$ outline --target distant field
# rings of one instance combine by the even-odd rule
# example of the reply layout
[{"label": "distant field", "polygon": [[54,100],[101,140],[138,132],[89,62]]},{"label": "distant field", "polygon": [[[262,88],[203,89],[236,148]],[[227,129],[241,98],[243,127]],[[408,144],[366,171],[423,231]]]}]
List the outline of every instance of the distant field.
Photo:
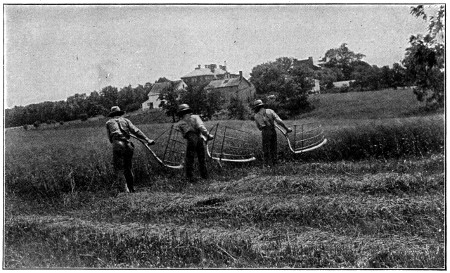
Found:
[{"label": "distant field", "polygon": [[[110,188],[112,170],[110,145],[107,139],[103,121],[84,124],[46,130],[6,130],[5,135],[5,188],[4,265],[5,269],[80,268],[367,268],[445,268],[445,127],[443,114],[419,115],[420,107],[410,90],[388,90],[373,92],[317,95],[312,97],[316,109],[297,120],[285,121],[290,125],[311,121],[321,122],[328,140],[326,145],[308,154],[296,156],[288,151],[285,140],[279,135],[279,155],[282,163],[273,169],[261,166],[260,135],[252,121],[206,121],[207,128],[219,123],[249,132],[246,148],[253,149],[258,160],[247,164],[225,164],[222,169],[215,162],[207,161],[212,179],[193,185],[185,185],[183,171],[167,170],[157,164],[137,141],[133,168],[137,179],[137,194],[119,194]],[[142,115],[134,120],[149,137],[156,138],[170,127],[170,123],[148,124]],[[162,135],[154,147],[158,154],[163,154],[166,135]]]},{"label": "distant field", "polygon": [[364,92],[355,92],[332,94],[325,94],[311,95],[310,100],[316,109],[311,112],[301,116],[299,118],[310,117],[329,120],[336,119],[373,119],[396,118],[415,116],[419,111],[419,107],[423,106],[423,103],[418,102],[412,90],[410,89],[400,89],[398,90],[388,90]]}]

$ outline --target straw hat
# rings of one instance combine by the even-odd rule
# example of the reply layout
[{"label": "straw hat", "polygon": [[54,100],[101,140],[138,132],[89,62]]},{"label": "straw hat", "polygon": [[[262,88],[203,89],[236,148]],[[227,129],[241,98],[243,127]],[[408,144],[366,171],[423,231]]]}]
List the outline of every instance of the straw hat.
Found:
[{"label": "straw hat", "polygon": [[109,115],[107,116],[110,117],[119,116],[124,114],[124,110],[123,112],[119,107],[120,106],[113,106],[110,111]]},{"label": "straw hat", "polygon": [[188,107],[190,106],[186,104],[182,104],[178,106],[177,116],[181,116],[188,113],[192,113],[192,111],[190,107]]},{"label": "straw hat", "polygon": [[251,108],[256,109],[257,107],[264,106],[264,102],[263,104],[262,100],[259,99],[255,101],[254,100],[253,107]]}]

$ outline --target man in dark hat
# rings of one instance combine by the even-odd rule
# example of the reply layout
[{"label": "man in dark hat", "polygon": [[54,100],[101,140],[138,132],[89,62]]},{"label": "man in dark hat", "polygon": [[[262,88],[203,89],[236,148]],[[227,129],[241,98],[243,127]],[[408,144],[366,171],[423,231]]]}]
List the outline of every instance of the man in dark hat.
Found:
[{"label": "man in dark hat", "polygon": [[206,139],[206,141],[213,139],[213,135],[209,134],[201,118],[197,115],[192,115],[192,111],[186,103],[179,105],[177,114],[180,119],[177,125],[178,130],[182,133],[183,137],[187,140],[187,147],[185,163],[186,173],[187,178],[191,183],[195,182],[193,175],[193,171],[194,159],[195,155],[197,155],[199,165],[199,169],[201,177],[208,180],[208,172],[206,167],[205,148],[204,139],[202,138],[202,134]]},{"label": "man in dark hat", "polygon": [[275,165],[278,163],[277,156],[277,136],[275,128],[275,122],[285,129],[287,133],[292,132],[292,129],[287,127],[277,114],[271,109],[266,109],[264,103],[260,100],[256,100],[253,104],[253,109],[255,113],[254,117],[257,128],[262,132],[262,144],[264,159],[266,165]]},{"label": "man in dark hat", "polygon": [[145,141],[150,145],[154,145],[155,141],[151,140],[127,119],[121,116],[125,113],[117,106],[113,106],[108,116],[112,118],[106,122],[106,126],[109,140],[112,144],[113,154],[113,160],[115,183],[119,177],[119,172],[123,170],[126,181],[125,192],[134,192],[134,176],[132,170],[132,159],[134,150],[134,146],[130,139],[131,134]]}]

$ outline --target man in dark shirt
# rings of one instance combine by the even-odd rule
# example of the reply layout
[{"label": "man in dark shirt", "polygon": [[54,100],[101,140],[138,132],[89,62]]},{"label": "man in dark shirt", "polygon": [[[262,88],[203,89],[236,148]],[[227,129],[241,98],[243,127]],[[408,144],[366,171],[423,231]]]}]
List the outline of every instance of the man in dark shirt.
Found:
[{"label": "man in dark shirt", "polygon": [[120,171],[123,171],[126,181],[125,192],[134,192],[134,176],[132,170],[132,159],[134,150],[134,146],[130,139],[131,134],[145,141],[150,145],[155,145],[154,141],[150,139],[128,120],[121,116],[125,113],[117,106],[113,106],[108,116],[111,117],[106,123],[107,132],[109,140],[112,144],[113,155],[114,177],[116,182],[118,180]]}]

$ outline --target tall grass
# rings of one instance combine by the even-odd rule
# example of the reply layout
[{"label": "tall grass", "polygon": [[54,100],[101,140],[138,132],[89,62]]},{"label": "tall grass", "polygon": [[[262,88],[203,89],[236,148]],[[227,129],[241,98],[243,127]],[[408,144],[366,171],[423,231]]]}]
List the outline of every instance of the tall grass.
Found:
[{"label": "tall grass", "polygon": [[[81,128],[66,130],[25,131],[7,131],[5,137],[5,179],[7,192],[24,193],[41,193],[46,195],[54,193],[81,191],[99,191],[109,188],[112,180],[111,149],[104,130],[97,128]],[[436,153],[443,153],[445,140],[443,119],[423,117],[404,121],[390,121],[385,124],[369,125],[359,124],[352,127],[328,127],[324,123],[325,131],[328,142],[325,146],[307,153],[295,156],[289,152],[283,137],[279,135],[279,157],[286,162],[298,160],[328,162],[346,160],[380,159],[399,158],[413,156],[425,156]],[[147,153],[140,143],[136,143],[134,162],[135,175],[138,184],[151,185],[157,180],[169,178],[174,190],[178,186],[176,181],[182,179],[184,173],[164,169]],[[250,138],[246,148],[254,150],[258,161],[246,166],[259,166],[262,158],[260,134],[251,122],[224,121],[230,127],[250,131]],[[156,137],[169,128],[170,124],[140,126],[151,137]],[[162,156],[165,141],[162,137],[154,148]],[[220,171],[217,164],[211,163],[210,168],[213,173]],[[211,127],[215,122],[206,125]]]},{"label": "tall grass", "polygon": [[406,120],[399,123],[374,124],[360,125],[356,127],[344,128],[337,131],[331,132],[327,135],[329,141],[327,145],[303,156],[306,159],[313,159],[318,160],[323,159],[327,161],[375,159],[380,158],[386,159],[391,158],[399,158],[411,156],[427,156],[434,153],[444,153],[445,129],[443,121],[439,119],[429,118],[418,118],[410,121]]}]

